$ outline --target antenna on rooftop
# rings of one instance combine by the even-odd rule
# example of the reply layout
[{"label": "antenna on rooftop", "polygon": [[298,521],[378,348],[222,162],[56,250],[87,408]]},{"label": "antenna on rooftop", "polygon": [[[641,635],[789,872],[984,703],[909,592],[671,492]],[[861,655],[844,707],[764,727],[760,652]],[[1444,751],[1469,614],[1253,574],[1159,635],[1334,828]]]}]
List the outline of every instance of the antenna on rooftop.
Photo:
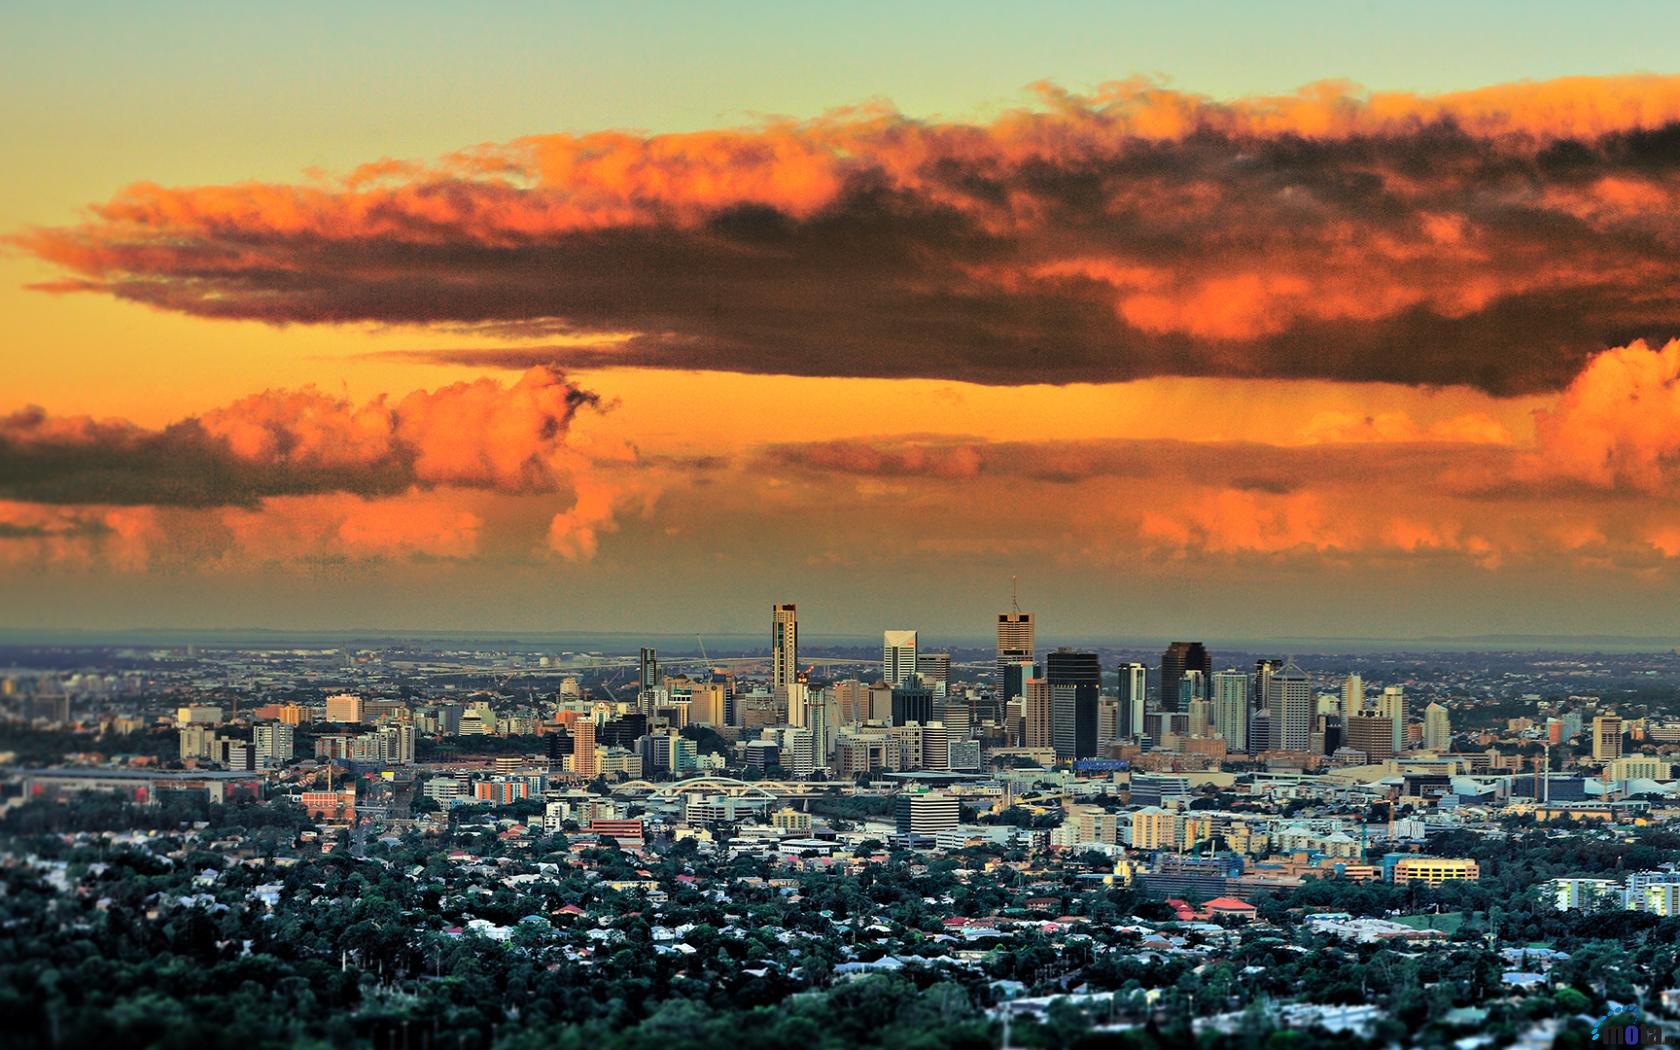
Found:
[{"label": "antenna on rooftop", "polygon": [[1012,575],[1012,591],[1011,600],[1013,613],[1020,614],[1020,610],[1018,602],[1018,577]]}]

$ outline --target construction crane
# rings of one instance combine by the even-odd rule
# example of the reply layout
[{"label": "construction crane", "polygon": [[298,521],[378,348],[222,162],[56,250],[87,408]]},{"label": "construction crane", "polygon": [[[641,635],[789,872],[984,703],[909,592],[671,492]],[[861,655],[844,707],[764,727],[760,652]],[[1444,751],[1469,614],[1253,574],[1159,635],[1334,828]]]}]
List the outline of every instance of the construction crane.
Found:
[{"label": "construction crane", "polygon": [[701,636],[697,632],[696,637],[697,644],[700,650],[707,671],[712,670],[709,655],[706,650]]}]

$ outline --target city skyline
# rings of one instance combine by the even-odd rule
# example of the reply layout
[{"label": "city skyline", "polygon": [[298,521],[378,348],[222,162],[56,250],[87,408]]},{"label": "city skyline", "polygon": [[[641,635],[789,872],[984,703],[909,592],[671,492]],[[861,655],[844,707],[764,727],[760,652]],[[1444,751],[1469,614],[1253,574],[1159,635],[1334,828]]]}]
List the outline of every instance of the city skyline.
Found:
[{"label": "city skyline", "polygon": [[[1604,16],[1525,6],[1525,38],[1419,57],[1405,46],[1444,5],[1329,24],[1337,48],[1288,46],[1312,5],[1269,20],[1226,4],[1219,19],[1067,4],[1035,30],[1008,13],[975,20],[976,46],[1000,57],[988,72],[865,75],[834,58],[846,39],[772,17],[753,26],[772,47],[727,87],[696,71],[701,40],[729,35],[730,19],[666,40],[648,85],[704,84],[692,98],[627,89],[642,26],[575,15],[568,68],[493,62],[482,27],[454,35],[475,99],[422,121],[384,87],[354,89],[350,56],[313,53],[239,15],[165,4],[144,28],[118,8],[86,25],[22,4],[0,17],[30,54],[7,73],[10,108],[0,296],[7,353],[0,371],[0,581],[11,595],[0,629],[246,628],[311,631],[755,631],[763,601],[798,594],[819,634],[869,634],[884,604],[933,633],[967,637],[1008,578],[1019,577],[1039,618],[1077,638],[1425,638],[1680,634],[1680,483],[1675,476],[1680,320],[1664,239],[1679,210],[1661,135],[1680,112],[1680,84],[1630,46],[1676,19],[1661,6],[1628,5]],[[216,83],[235,53],[261,74],[235,79],[250,122],[171,120],[139,144],[110,127],[129,106],[166,107],[195,72]],[[39,67],[43,55],[83,64],[114,52],[136,77],[110,114]],[[290,134],[289,83],[343,95],[316,135]],[[1279,44],[1236,69],[1209,63],[1200,33]],[[1459,167],[1432,182],[1411,173],[1449,144]],[[1076,18],[1090,30],[1061,60],[1042,52]],[[877,12],[914,40],[934,13]],[[172,27],[175,49],[122,49]],[[680,9],[649,7],[649,24],[686,25]],[[192,45],[210,31],[230,41],[225,54]],[[300,28],[324,12],[301,4],[285,24]]]}]

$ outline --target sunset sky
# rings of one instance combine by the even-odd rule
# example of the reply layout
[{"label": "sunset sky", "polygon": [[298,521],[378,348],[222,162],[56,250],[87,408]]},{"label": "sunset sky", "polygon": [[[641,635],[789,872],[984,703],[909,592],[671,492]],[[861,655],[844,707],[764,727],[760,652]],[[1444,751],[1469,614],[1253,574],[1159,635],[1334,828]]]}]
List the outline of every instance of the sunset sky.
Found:
[{"label": "sunset sky", "polygon": [[917,626],[935,636],[983,636],[1015,577],[1046,638],[1680,634],[1680,94],[1667,43],[1680,38],[1675,4],[1312,4],[530,5],[59,5],[12,3],[0,15],[0,616],[0,627],[759,631],[772,601],[796,601],[813,635]]}]

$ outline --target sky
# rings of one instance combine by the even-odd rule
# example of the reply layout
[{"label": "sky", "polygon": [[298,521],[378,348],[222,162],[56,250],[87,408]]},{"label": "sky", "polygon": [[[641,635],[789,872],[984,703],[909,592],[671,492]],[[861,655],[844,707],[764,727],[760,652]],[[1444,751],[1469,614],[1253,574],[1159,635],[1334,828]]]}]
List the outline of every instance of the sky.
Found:
[{"label": "sky", "polygon": [[1423,637],[1504,634],[1669,636],[1680,626],[1680,80],[1659,44],[1680,32],[1673,4],[1039,4],[686,5],[200,4],[0,6],[0,592],[0,627],[752,632],[773,602],[796,601],[813,635],[916,626],[935,637],[983,636],[1017,583],[1045,638]]}]

